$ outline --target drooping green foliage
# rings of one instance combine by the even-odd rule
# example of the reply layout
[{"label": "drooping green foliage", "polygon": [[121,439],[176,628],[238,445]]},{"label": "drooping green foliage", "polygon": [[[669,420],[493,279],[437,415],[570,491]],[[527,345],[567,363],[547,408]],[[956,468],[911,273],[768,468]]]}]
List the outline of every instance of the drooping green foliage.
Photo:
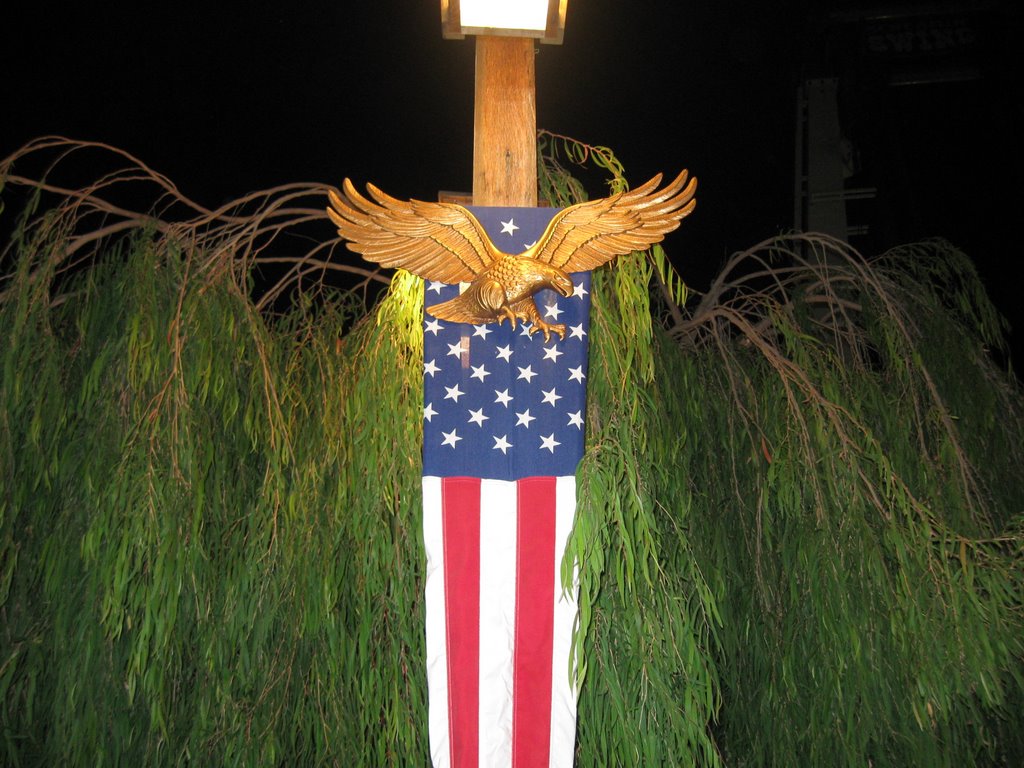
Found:
[{"label": "drooping green foliage", "polygon": [[344,302],[330,303],[319,312],[266,324],[226,271],[214,279],[190,280],[194,257],[135,238],[120,257],[73,281],[67,301],[59,305],[26,280],[18,280],[3,308],[3,329],[13,333],[3,351],[4,445],[3,455],[5,764],[173,764],[192,761],[218,765],[297,764],[357,755],[365,765],[423,763],[424,678],[416,661],[421,651],[420,553],[415,454],[396,447],[418,441],[416,291],[398,281],[380,314],[340,341],[346,314]]},{"label": "drooping green foliage", "polygon": [[[676,396],[656,374],[658,346],[651,314],[649,286],[655,270],[670,271],[662,249],[649,255],[636,254],[616,260],[614,269],[596,272],[592,302],[587,451],[579,472],[580,504],[566,562],[579,562],[580,630],[577,635],[578,671],[582,681],[578,731],[578,760],[581,765],[718,765],[719,759],[707,724],[717,710],[720,685],[713,652],[717,610],[714,596],[704,579],[690,541],[690,488],[675,475],[676,460],[689,437],[686,426],[664,420],[665,399]],[[609,150],[545,134],[546,161],[540,168],[541,187],[553,201],[563,205],[579,202],[582,191],[558,160],[579,163],[591,158],[610,174],[610,193],[626,189],[623,170]]]},{"label": "drooping green foliage", "polygon": [[[376,308],[364,310],[362,289],[326,289],[324,271],[360,273],[358,265],[322,256],[337,247],[321,212],[323,187],[304,185],[249,196],[235,206],[205,212],[135,163],[76,194],[54,175],[86,145],[41,141],[16,161],[57,148],[45,180],[57,202],[42,198],[0,264],[0,585],[0,763],[7,765],[426,765],[427,757],[419,482],[422,287],[401,272]],[[808,235],[777,238],[731,258],[708,293],[690,302],[663,249],[627,257],[594,275],[587,455],[579,471],[580,505],[564,569],[567,581],[578,563],[580,605],[578,765],[1017,765],[1024,757],[1021,722],[1024,655],[1024,403],[1017,383],[989,360],[1004,332],[965,256],[945,242],[921,243],[866,260],[841,242]],[[626,176],[610,150],[542,133],[541,189],[556,204],[571,204],[585,194],[570,172],[580,162],[598,166],[618,191]],[[168,202],[155,215],[129,216],[110,196],[133,177],[148,177]],[[283,263],[276,290],[254,299],[253,276]],[[0,184],[32,187],[5,161]],[[310,225],[320,246],[288,235]],[[299,241],[306,252],[274,251]]]},{"label": "drooping green foliage", "polygon": [[[683,460],[696,484],[693,538],[709,579],[721,586],[723,699],[719,742],[729,763],[737,765],[1013,765],[1020,761],[1022,543],[1022,431],[1020,390],[988,362],[982,345],[999,343],[999,324],[964,256],[940,241],[897,250],[867,264],[842,243],[814,236],[773,241],[733,259],[687,325],[674,329],[689,354],[661,357],[667,378],[694,375],[720,403],[681,398],[682,420],[699,432],[698,450]],[[767,278],[773,283],[751,292],[750,282]]]}]

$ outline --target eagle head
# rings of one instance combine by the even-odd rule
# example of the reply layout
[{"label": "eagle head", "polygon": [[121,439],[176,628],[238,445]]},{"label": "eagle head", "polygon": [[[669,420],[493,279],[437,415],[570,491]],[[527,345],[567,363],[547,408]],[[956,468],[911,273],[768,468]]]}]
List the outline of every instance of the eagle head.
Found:
[{"label": "eagle head", "polygon": [[531,269],[535,271],[537,279],[541,286],[550,288],[554,290],[564,297],[572,296],[574,290],[574,286],[569,276],[561,269],[540,262],[532,261],[531,265]]}]

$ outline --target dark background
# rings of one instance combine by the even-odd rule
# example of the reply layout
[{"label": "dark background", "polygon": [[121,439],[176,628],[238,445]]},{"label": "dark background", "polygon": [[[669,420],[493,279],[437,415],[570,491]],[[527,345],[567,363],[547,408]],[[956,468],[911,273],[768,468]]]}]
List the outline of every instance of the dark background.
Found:
[{"label": "dark background", "polygon": [[[538,46],[537,73],[538,127],[614,149],[634,184],[687,166],[700,180],[697,211],[665,244],[686,280],[701,290],[728,254],[794,227],[796,89],[806,78],[839,77],[841,123],[857,161],[848,185],[877,187],[877,197],[850,210],[850,223],[868,224],[868,234],[850,239],[866,255],[921,237],[945,236],[974,258],[997,303],[1016,326],[1023,322],[1018,294],[1021,163],[1020,13],[1013,2],[673,2],[570,0],[563,46]],[[131,152],[176,183],[184,194],[211,206],[251,191],[293,181],[371,181],[397,197],[435,199],[439,190],[471,189],[473,41],[443,41],[437,0],[372,0],[362,11],[352,3],[138,3],[125,7],[4,3],[0,15],[0,155],[6,155],[32,137],[50,133],[110,143]]]}]

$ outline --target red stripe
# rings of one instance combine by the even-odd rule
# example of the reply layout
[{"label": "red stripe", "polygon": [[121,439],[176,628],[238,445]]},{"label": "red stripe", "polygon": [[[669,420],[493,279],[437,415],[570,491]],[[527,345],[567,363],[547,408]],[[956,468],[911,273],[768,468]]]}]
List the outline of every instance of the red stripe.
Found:
[{"label": "red stripe", "polygon": [[529,768],[548,765],[550,746],[551,687],[554,597],[556,480],[550,477],[536,477],[518,481],[518,516],[516,616],[513,680],[513,707],[512,768]]},{"label": "red stripe", "polygon": [[474,767],[478,766],[479,675],[480,539],[480,480],[476,478],[444,478],[442,482],[442,519],[444,542],[444,554],[450,754],[453,768]]}]

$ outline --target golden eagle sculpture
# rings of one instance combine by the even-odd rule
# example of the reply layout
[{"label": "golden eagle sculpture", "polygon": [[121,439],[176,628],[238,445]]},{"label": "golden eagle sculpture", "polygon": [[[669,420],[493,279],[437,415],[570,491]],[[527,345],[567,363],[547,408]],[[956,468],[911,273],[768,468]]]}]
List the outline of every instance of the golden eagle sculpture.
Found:
[{"label": "golden eagle sculpture", "polygon": [[684,169],[674,181],[659,190],[661,174],[633,190],[567,207],[554,216],[537,242],[518,254],[503,253],[495,246],[471,212],[458,204],[398,200],[367,184],[372,201],[359,194],[348,179],[343,180],[344,197],[330,189],[327,212],[349,249],[385,267],[401,268],[429,281],[470,284],[459,297],[427,307],[426,312],[442,320],[479,324],[508,320],[514,329],[517,320],[532,324],[528,332],[542,331],[546,342],[552,331],[564,339],[565,325],[543,322],[532,296],[545,287],[568,297],[574,290],[568,273],[590,270],[620,255],[647,248],[678,227],[695,206],[696,181]]}]

